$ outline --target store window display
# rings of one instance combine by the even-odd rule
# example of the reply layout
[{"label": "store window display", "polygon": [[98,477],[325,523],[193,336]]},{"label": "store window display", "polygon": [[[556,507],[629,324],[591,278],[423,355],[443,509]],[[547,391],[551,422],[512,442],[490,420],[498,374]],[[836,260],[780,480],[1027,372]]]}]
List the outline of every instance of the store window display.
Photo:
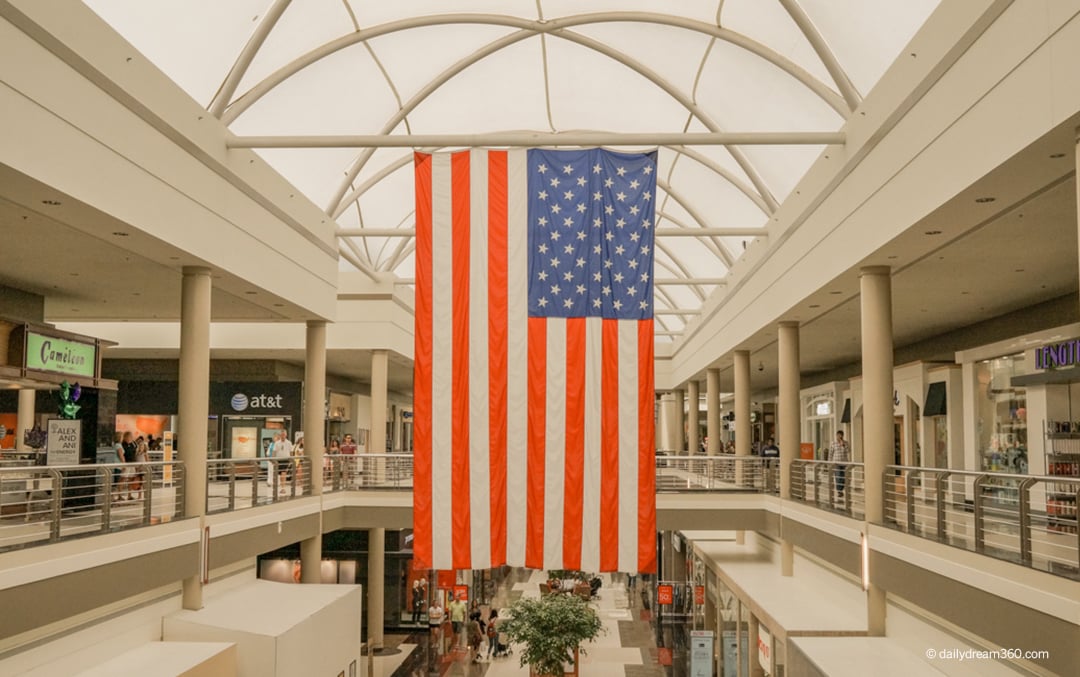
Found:
[{"label": "store window display", "polygon": [[982,454],[982,469],[990,472],[1028,473],[1028,430],[1027,421],[1026,388],[1011,386],[1011,378],[1031,372],[1023,353],[982,361],[976,367],[980,395],[977,403],[979,448]]}]

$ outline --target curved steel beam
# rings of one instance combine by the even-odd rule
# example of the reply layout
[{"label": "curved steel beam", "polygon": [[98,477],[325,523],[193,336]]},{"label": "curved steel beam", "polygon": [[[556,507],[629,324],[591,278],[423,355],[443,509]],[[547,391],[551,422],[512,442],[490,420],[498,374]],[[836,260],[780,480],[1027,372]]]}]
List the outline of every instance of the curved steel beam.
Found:
[{"label": "curved steel beam", "polygon": [[809,42],[826,68],[850,109],[855,110],[861,102],[861,96],[832,52],[824,38],[813,22],[796,0],[778,0]]},{"label": "curved steel beam", "polygon": [[[711,132],[720,132],[719,126],[686,95],[653,71],[622,53],[600,42],[569,31],[560,31],[552,34],[587,47],[618,61],[652,82],[674,98],[699,120]],[[385,124],[379,134],[388,134],[411,112],[442,84],[473,63],[502,48],[530,36],[529,31],[520,31],[495,41],[459,61],[431,81]],[[343,210],[342,198],[373,152],[369,149],[360,154],[340,187],[334,194],[327,210],[333,218],[337,218]],[[740,166],[756,189],[763,195],[772,195],[763,180],[739,148],[728,147],[728,152]]]},{"label": "curved steel beam", "polygon": [[542,21],[504,15],[482,14],[450,14],[415,17],[386,23],[329,41],[284,65],[255,86],[230,105],[222,118],[228,124],[260,98],[284,80],[317,61],[351,45],[400,31],[423,27],[459,24],[479,24],[503,26],[527,30],[531,34],[552,33],[564,28],[597,23],[626,22],[659,24],[680,28],[712,36],[753,53],[789,74],[813,92],[845,119],[850,113],[842,97],[807,71],[777,52],[742,34],[707,23],[683,17],[647,12],[598,12]]},{"label": "curved steel beam", "polygon": [[240,83],[265,40],[291,2],[291,0],[275,0],[263,18],[237,58],[222,84],[219,88],[207,109],[214,117],[221,118]]},{"label": "curved steel beam", "polygon": [[[677,191],[672,189],[667,183],[658,181],[657,185],[663,189],[673,199],[696,221],[703,227],[709,227],[708,223],[700,213]],[[714,237],[712,240],[718,248],[720,257],[730,270],[734,262],[734,257],[720,241]]]}]

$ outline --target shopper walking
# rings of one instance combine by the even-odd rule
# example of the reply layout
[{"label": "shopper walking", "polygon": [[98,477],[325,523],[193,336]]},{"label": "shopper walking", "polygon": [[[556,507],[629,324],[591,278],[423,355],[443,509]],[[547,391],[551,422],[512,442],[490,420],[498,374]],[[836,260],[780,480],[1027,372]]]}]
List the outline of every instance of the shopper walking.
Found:
[{"label": "shopper walking", "polygon": [[836,497],[837,501],[843,501],[846,484],[846,465],[842,465],[851,461],[851,457],[850,446],[844,438],[844,432],[842,430],[836,432],[836,438],[830,445],[828,452],[828,459],[830,462],[837,463],[834,470],[834,474]]},{"label": "shopper walking", "polygon": [[482,642],[483,632],[481,626],[481,615],[479,611],[470,614],[467,628],[468,644],[472,658],[473,663],[480,663],[480,647]]},{"label": "shopper walking", "polygon": [[455,643],[460,643],[461,632],[465,624],[467,609],[466,602],[455,597],[450,603],[448,607]]},{"label": "shopper walking", "polygon": [[[126,464],[133,464],[136,460],[137,446],[134,441],[132,433],[129,431],[123,433],[121,444],[123,452],[123,462]],[[121,476],[121,493],[126,492],[125,499],[129,501],[134,500],[131,493],[134,475],[135,470],[133,466],[129,465],[123,469]]]},{"label": "shopper walking", "polygon": [[436,591],[435,596],[428,607],[428,621],[431,634],[431,641],[437,655],[443,654],[442,632],[442,628],[445,618],[445,611],[439,600],[440,591]]},{"label": "shopper walking", "polygon": [[498,653],[498,633],[497,624],[499,619],[497,609],[492,608],[488,619],[486,633],[488,641],[487,656],[489,660]]},{"label": "shopper walking", "polygon": [[278,494],[283,495],[287,493],[286,488],[289,472],[289,467],[291,464],[292,446],[285,431],[280,431],[277,436],[277,439],[274,445],[274,456],[277,467],[278,475]]}]

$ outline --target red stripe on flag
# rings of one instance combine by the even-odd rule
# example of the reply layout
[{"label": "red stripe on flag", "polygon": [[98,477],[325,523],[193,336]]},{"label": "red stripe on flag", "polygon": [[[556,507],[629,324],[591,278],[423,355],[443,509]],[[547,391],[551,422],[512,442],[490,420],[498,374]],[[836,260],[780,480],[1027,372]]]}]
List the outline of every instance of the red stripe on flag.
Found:
[{"label": "red stripe on flag", "polygon": [[507,151],[488,151],[489,183],[488,225],[489,231],[488,254],[488,279],[489,439],[490,481],[491,567],[502,566],[506,561],[507,412],[508,270],[508,198]]},{"label": "red stripe on flag", "polygon": [[581,568],[583,518],[585,420],[585,384],[586,320],[582,316],[566,319],[566,412],[564,501],[563,568],[576,570]]},{"label": "red stripe on flag", "polygon": [[451,472],[453,511],[452,563],[454,569],[471,569],[471,521],[469,465],[469,329],[470,223],[470,156],[468,150],[453,154],[451,159],[452,227],[452,330],[453,337],[452,358],[452,459]]},{"label": "red stripe on flag", "polygon": [[657,568],[656,555],[655,435],[654,404],[654,322],[652,318],[638,321],[638,515],[638,571],[644,573],[655,573]]},{"label": "red stripe on flag", "polygon": [[415,292],[414,411],[414,559],[425,569],[430,568],[432,560],[432,513],[431,450],[432,338],[432,180],[431,175],[432,155],[414,154],[416,209]]},{"label": "red stripe on flag", "polygon": [[528,322],[528,348],[527,352],[528,368],[528,400],[529,404],[528,425],[525,567],[543,569],[545,478],[546,377],[547,367],[547,321],[543,318],[529,317]]},{"label": "red stripe on flag", "polygon": [[601,424],[601,470],[600,531],[600,567],[602,571],[617,571],[619,566],[618,548],[619,512],[619,473],[618,352],[618,321],[604,319],[602,323]]}]

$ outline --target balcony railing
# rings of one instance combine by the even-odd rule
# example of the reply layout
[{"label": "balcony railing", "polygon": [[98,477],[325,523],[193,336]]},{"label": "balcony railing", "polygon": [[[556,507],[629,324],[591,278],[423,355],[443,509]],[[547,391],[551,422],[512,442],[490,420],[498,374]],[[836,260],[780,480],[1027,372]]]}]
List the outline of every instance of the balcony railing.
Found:
[{"label": "balcony railing", "polygon": [[161,523],[183,517],[184,467],[180,461],[138,464],[107,464],[58,466],[16,465],[6,464],[0,468],[0,551]]},{"label": "balcony railing", "polygon": [[1060,477],[968,472],[956,470],[899,466],[888,466],[884,474],[883,508],[885,525],[905,532],[1063,576],[1080,580],[1080,538],[1077,527],[1077,500],[1080,496],[1080,479]]},{"label": "balcony railing", "polygon": [[752,456],[719,455],[715,456],[678,456],[658,454],[656,458],[656,490],[663,493],[682,492],[737,492],[778,493],[779,460]]},{"label": "balcony railing", "polygon": [[865,516],[865,500],[864,469],[862,463],[821,461],[795,459],[792,464],[791,478],[791,499],[860,519]]},{"label": "balcony railing", "polygon": [[324,457],[323,491],[328,492],[347,490],[390,490],[413,489],[413,454],[388,454],[328,455]]},{"label": "balcony railing", "polygon": [[311,495],[311,462],[306,456],[282,458],[240,459],[215,459],[207,461],[207,485],[206,508],[207,515],[271,504]]}]

